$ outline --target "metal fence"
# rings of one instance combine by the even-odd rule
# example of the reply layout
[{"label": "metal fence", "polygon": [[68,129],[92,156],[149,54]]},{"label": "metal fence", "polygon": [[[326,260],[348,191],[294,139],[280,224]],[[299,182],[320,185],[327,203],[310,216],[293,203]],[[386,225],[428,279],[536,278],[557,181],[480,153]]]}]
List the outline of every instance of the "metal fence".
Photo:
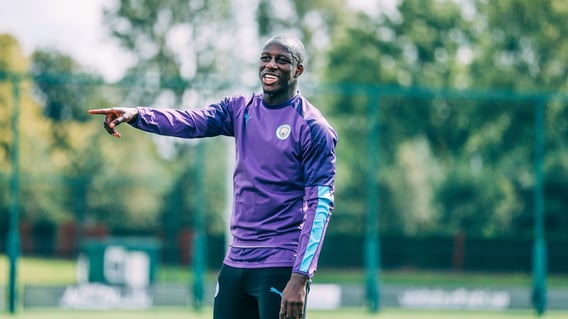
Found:
[{"label": "metal fence", "polygon": [[[343,85],[308,86],[304,94],[312,97],[316,105],[335,104],[339,99],[352,110],[353,114],[330,111],[330,120],[340,132],[339,161],[344,157],[359,164],[359,171],[349,171],[349,175],[356,180],[338,179],[336,196],[337,206],[326,247],[322,254],[321,267],[360,267],[366,270],[366,299],[371,308],[376,310],[380,303],[380,268],[413,267],[419,268],[510,271],[532,271],[534,278],[534,297],[538,300],[545,299],[546,290],[545,281],[548,269],[557,272],[565,272],[568,258],[564,251],[565,238],[556,239],[549,245],[545,239],[545,204],[547,200],[544,177],[545,145],[552,146],[544,132],[558,130],[547,126],[547,106],[554,104],[566,104],[568,97],[555,93],[539,93],[531,94],[490,90],[484,91],[389,87],[378,85]],[[514,143],[531,145],[532,157],[524,159],[524,170],[530,172],[529,194],[523,194],[522,205],[532,212],[529,225],[525,225],[526,233],[518,238],[484,240],[475,238],[456,239],[456,234],[445,234],[438,237],[404,222],[406,213],[413,212],[408,218],[420,218],[420,199],[407,194],[393,192],[396,188],[385,187],[400,171],[384,172],[382,167],[400,159],[393,155],[399,152],[389,141],[409,140],[420,134],[439,151],[468,134],[485,129],[478,122],[464,130],[472,110],[487,114],[487,119],[503,111],[503,107],[515,114],[508,120],[532,119],[532,134],[509,135],[503,145]],[[9,192],[8,223],[1,229],[5,247],[10,260],[10,276],[9,295],[15,294],[16,261],[21,252],[53,256],[74,257],[79,245],[77,233],[82,236],[101,237],[112,235],[148,235],[158,237],[165,244],[162,256],[164,262],[193,263],[199,281],[209,260],[221,259],[224,248],[225,239],[219,231],[207,234],[203,211],[193,211],[192,228],[176,229],[174,237],[164,224],[160,229],[146,229],[134,234],[132,229],[122,231],[101,225],[88,230],[83,224],[23,224],[20,219],[20,188],[46,187],[46,181],[20,178],[20,118],[21,83],[31,81],[27,75],[4,72],[0,74],[0,84],[10,85],[11,130]],[[55,77],[54,83],[67,83],[125,89],[130,89],[127,83],[107,84],[69,75],[64,77]],[[397,220],[399,230],[407,227],[412,235],[391,235],[380,233],[393,220]],[[363,192],[352,193],[349,188],[357,184],[362,185]],[[487,152],[499,152],[499,147],[480,151],[481,157]],[[396,120],[407,119],[407,123],[390,123],[397,113]],[[420,123],[438,120],[437,127]],[[440,136],[440,127],[453,133]],[[457,201],[467,202],[476,198],[456,198]],[[357,149],[350,148],[350,143],[362,146]],[[205,244],[209,247],[210,256],[206,256]],[[405,189],[403,184],[398,186],[398,191]],[[562,138],[563,131],[554,133]],[[491,112],[496,108],[501,108],[500,112]],[[196,175],[198,180],[204,179],[202,175]],[[466,165],[479,165],[475,161]],[[136,187],[126,184],[121,187]],[[399,166],[401,170],[411,168]],[[462,228],[472,226],[465,223]]]}]

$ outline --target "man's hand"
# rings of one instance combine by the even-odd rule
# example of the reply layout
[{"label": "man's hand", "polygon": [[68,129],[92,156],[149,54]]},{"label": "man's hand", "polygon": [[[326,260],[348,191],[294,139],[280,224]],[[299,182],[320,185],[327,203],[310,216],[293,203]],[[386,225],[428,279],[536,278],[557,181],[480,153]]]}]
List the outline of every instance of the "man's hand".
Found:
[{"label": "man's hand", "polygon": [[283,291],[280,311],[279,315],[279,319],[300,319],[305,315],[303,314],[307,291],[307,287],[308,277],[294,272]]},{"label": "man's hand", "polygon": [[112,135],[118,138],[122,135],[116,130],[116,126],[122,123],[126,122],[130,122],[136,119],[138,115],[138,108],[106,108],[104,109],[96,109],[88,110],[89,114],[100,114],[105,115],[104,127],[107,132]]}]

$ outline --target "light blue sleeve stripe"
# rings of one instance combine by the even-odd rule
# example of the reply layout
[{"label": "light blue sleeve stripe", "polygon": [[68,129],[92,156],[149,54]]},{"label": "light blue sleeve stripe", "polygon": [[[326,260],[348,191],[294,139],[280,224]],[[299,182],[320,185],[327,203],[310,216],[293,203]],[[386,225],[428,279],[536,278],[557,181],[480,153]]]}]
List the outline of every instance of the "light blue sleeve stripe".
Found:
[{"label": "light blue sleeve stripe", "polygon": [[305,272],[309,272],[309,268],[321,242],[325,225],[330,213],[330,203],[332,202],[331,193],[331,187],[320,186],[318,189],[318,201],[311,231],[305,253],[300,266],[300,271]]}]

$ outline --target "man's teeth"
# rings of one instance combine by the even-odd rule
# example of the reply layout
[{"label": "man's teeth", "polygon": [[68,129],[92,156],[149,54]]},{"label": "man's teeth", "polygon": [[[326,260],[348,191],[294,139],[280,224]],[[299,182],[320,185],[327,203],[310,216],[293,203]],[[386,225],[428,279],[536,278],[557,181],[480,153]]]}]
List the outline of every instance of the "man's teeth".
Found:
[{"label": "man's teeth", "polygon": [[274,75],[266,74],[263,77],[263,82],[268,85],[275,83],[278,79],[278,77]]}]

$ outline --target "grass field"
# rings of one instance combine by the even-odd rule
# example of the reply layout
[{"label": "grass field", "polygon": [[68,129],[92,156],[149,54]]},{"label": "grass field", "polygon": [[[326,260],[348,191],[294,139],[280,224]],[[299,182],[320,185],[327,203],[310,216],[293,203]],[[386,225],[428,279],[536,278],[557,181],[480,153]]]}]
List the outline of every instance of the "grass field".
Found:
[{"label": "grass field", "polygon": [[[309,319],[368,319],[372,318],[389,319],[505,319],[509,318],[520,319],[531,319],[538,318],[532,311],[525,311],[490,312],[448,311],[407,311],[389,309],[383,310],[377,313],[370,313],[362,309],[341,309],[332,311],[309,311],[306,318]],[[154,309],[145,311],[74,311],[52,310],[31,310],[21,311],[15,315],[8,318],[21,319],[154,319],[158,318],[165,319],[212,319],[212,314],[210,309],[197,312],[187,309]],[[568,312],[547,312],[543,318],[550,319],[563,319],[568,318]]]},{"label": "grass field", "polygon": [[[504,274],[500,273],[472,273],[401,270],[399,271],[385,271],[381,273],[381,282],[388,284],[417,284],[442,286],[457,284],[470,287],[530,287],[531,275],[527,273]],[[378,313],[369,313],[365,309],[351,308],[343,308],[331,311],[313,310],[308,312],[308,319],[364,319],[369,318],[392,319],[459,319],[500,319],[513,318],[518,319],[539,318],[532,310],[495,312],[463,311],[449,311],[384,309]],[[153,318],[176,319],[212,319],[211,308],[196,312],[190,308],[153,308],[149,310],[139,311],[114,310],[110,311],[86,311],[51,309],[35,309],[19,309],[15,315],[0,312],[0,318],[29,319],[147,319]],[[18,285],[62,285],[75,283],[75,261],[24,257],[18,260]],[[365,279],[364,270],[322,270],[316,276],[318,283],[363,283]],[[159,267],[158,282],[191,282],[192,273],[190,269],[183,267]],[[553,275],[548,278],[548,287],[568,287],[568,275]],[[8,262],[6,256],[0,255],[0,286],[7,286]],[[543,318],[555,319],[568,318],[568,312],[556,312],[548,311]],[[207,280],[215,280],[215,272],[207,273]]]},{"label": "grass field", "polygon": [[[384,284],[405,284],[446,286],[457,285],[471,287],[530,287],[532,279],[530,273],[474,273],[404,270],[382,271],[380,280]],[[65,260],[27,257],[18,258],[18,284],[23,285],[29,284],[36,285],[63,285],[76,283],[75,261]],[[365,274],[362,269],[344,270],[346,269],[337,270],[321,269],[314,279],[319,283],[365,283]],[[189,268],[181,267],[163,267],[159,266],[157,276],[157,282],[191,282],[193,274]],[[547,282],[549,287],[568,287],[568,275],[550,275]],[[0,285],[7,278],[8,270],[8,262],[5,255],[0,255],[0,277]],[[207,274],[206,279],[214,281],[217,274],[213,271]]]}]

